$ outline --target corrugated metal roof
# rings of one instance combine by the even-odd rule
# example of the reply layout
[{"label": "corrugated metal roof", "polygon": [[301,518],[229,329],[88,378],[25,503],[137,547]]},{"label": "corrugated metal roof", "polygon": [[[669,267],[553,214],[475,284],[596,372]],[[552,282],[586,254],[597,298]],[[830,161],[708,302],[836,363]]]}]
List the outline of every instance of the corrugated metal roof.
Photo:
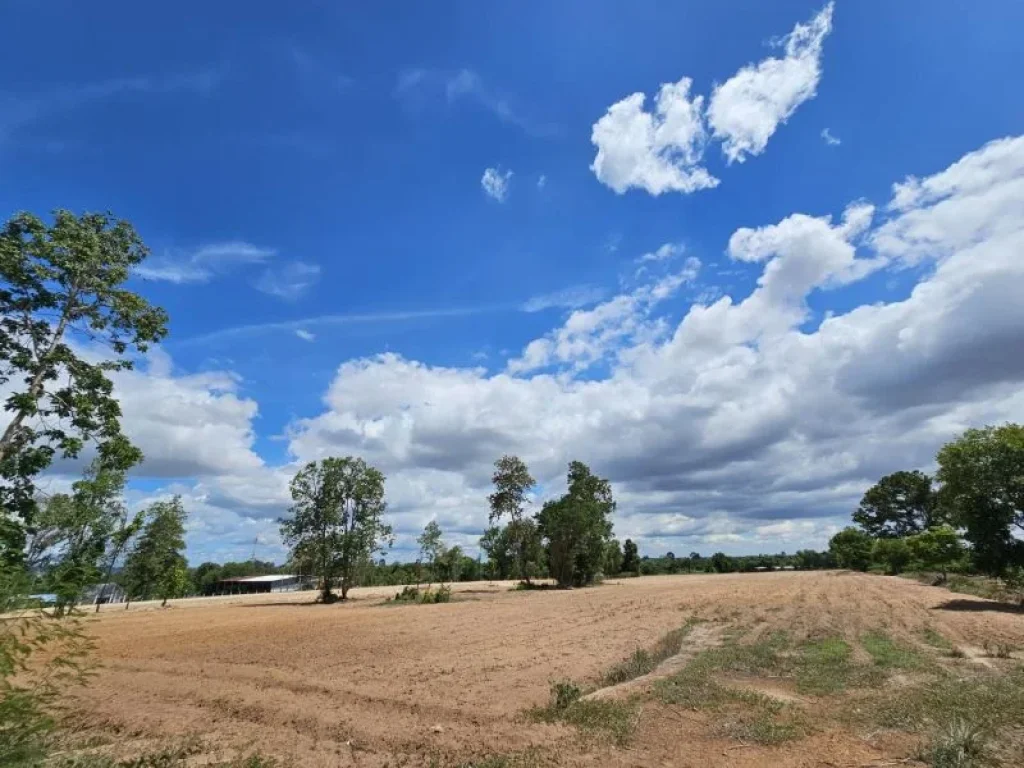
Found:
[{"label": "corrugated metal roof", "polygon": [[283,574],[266,575],[246,577],[226,578],[218,581],[236,583],[240,582],[247,583],[272,582],[299,578],[299,576]]}]

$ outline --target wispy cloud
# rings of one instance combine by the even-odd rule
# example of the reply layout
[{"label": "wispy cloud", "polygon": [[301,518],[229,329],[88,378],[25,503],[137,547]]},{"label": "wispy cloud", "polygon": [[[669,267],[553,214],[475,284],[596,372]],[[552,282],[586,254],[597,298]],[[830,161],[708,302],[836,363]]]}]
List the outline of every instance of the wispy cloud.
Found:
[{"label": "wispy cloud", "polygon": [[240,325],[170,342],[182,346],[191,346],[255,336],[271,332],[289,331],[296,334],[300,330],[308,332],[309,327],[335,327],[397,323],[422,320],[456,318],[492,313],[514,311],[519,309],[512,305],[484,305],[484,306],[401,311],[319,315],[286,321]]},{"label": "wispy cloud", "polygon": [[144,279],[182,284],[189,283],[204,283],[239,266],[263,263],[277,254],[274,249],[258,246],[242,241],[228,241],[203,245],[192,251],[172,251],[157,257],[152,257],[135,268],[135,275]]},{"label": "wispy cloud", "polygon": [[553,308],[562,308],[575,309],[595,303],[603,299],[607,293],[606,289],[593,285],[573,286],[549,293],[533,297],[523,303],[521,307],[523,311],[531,313]]},{"label": "wispy cloud", "polygon": [[826,144],[830,146],[837,146],[841,144],[841,139],[832,135],[828,127],[827,127],[822,130],[820,135]]},{"label": "wispy cloud", "polygon": [[265,270],[254,285],[258,290],[285,300],[295,300],[307,292],[319,279],[321,269],[319,265],[300,261],[294,261],[274,267],[270,267]]},{"label": "wispy cloud", "polygon": [[352,77],[338,71],[322,58],[299,46],[292,44],[287,46],[287,52],[298,76],[314,87],[342,91],[351,87],[355,81]]},{"label": "wispy cloud", "polygon": [[481,76],[473,70],[463,69],[454,72],[431,69],[416,68],[400,72],[394,94],[408,109],[419,110],[431,102],[442,100],[450,105],[463,101],[471,102],[487,110],[503,122],[516,126],[532,137],[548,137],[560,134],[559,126],[534,120],[512,107],[510,101],[485,83]]},{"label": "wispy cloud", "polygon": [[63,85],[32,95],[0,94],[0,138],[49,115],[74,109],[90,103],[105,101],[127,95],[158,94],[177,92],[191,92],[203,95],[209,94],[223,81],[227,72],[226,67],[221,66],[185,73],[158,76],[154,75],[125,77],[79,84]]},{"label": "wispy cloud", "polygon": [[295,330],[295,335],[299,338],[307,342],[311,342],[315,341],[316,336],[311,332],[307,330],[299,328]]},{"label": "wispy cloud", "polygon": [[504,202],[508,196],[510,182],[514,172],[510,170],[503,172],[495,168],[489,168],[486,168],[481,179],[481,186],[486,194],[499,202]]},{"label": "wispy cloud", "polygon": [[541,174],[538,178],[537,183],[537,188],[542,189],[546,186],[547,182],[547,178],[545,174]]},{"label": "wispy cloud", "polygon": [[682,254],[685,250],[683,244],[673,243],[665,243],[652,252],[645,253],[636,259],[636,263],[641,263],[660,262],[668,260]]}]

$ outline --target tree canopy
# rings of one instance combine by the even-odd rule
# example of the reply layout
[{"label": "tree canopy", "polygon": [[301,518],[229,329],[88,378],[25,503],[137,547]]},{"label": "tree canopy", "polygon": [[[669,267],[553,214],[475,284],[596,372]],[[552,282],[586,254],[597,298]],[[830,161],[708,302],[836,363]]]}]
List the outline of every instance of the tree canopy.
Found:
[{"label": "tree canopy", "polygon": [[147,509],[145,522],[137,542],[127,556],[123,576],[128,594],[135,599],[146,600],[160,597],[165,602],[170,598],[180,596],[183,586],[182,572],[186,568],[184,532],[184,526],[187,514],[178,496],[170,500],[156,502]]},{"label": "tree canopy", "polygon": [[942,447],[937,457],[939,466],[937,477],[941,483],[940,502],[952,523],[964,529],[966,538],[972,545],[976,563],[983,571],[1000,576],[1009,566],[1024,565],[1024,546],[1018,537],[1024,532],[1024,426],[1012,424],[967,430],[960,438]]},{"label": "tree canopy", "polygon": [[336,578],[339,582],[344,600],[356,579],[358,568],[370,562],[373,554],[389,546],[392,540],[391,527],[383,522],[385,507],[383,474],[359,458],[348,457],[342,458],[333,457],[306,464],[291,482],[292,505],[289,517],[281,520],[282,537],[292,549],[292,560],[306,564],[321,581],[322,599],[327,602],[333,601],[332,587]]},{"label": "tree canopy", "polygon": [[[0,231],[0,383],[12,390],[4,405],[11,417],[0,438],[0,552],[8,562],[18,559],[23,549],[26,525],[30,525],[36,507],[34,478],[57,457],[76,458],[87,442],[94,442],[103,465],[126,470],[142,458],[121,432],[119,404],[113,394],[109,372],[132,367],[132,357],[166,335],[166,313],[121,286],[149,252],[130,224],[105,214],[76,214],[58,209],[50,225],[30,213],[20,213],[9,219]],[[85,345],[104,349],[98,362],[82,351]]]},{"label": "tree canopy", "polygon": [[843,568],[866,571],[871,563],[874,539],[862,530],[852,527],[847,527],[833,536],[829,542],[829,550],[838,566]]},{"label": "tree canopy", "polygon": [[902,537],[923,531],[933,524],[935,511],[935,495],[932,488],[932,478],[922,472],[916,471],[899,471],[885,476],[865,493],[852,519],[869,534],[877,538]]},{"label": "tree canopy", "polygon": [[545,542],[551,575],[560,586],[583,585],[591,582],[602,568],[606,552],[606,543],[611,538],[612,528],[610,516],[615,507],[610,484],[607,480],[594,475],[583,462],[574,461],[569,464],[568,479],[568,493],[557,500],[547,502],[537,516],[538,528]]}]

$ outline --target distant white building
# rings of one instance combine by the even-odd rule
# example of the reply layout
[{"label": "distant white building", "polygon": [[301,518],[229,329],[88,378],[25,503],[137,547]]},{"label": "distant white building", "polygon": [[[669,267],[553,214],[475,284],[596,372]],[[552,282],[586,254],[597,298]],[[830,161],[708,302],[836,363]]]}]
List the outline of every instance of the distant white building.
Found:
[{"label": "distant white building", "polygon": [[113,583],[105,583],[96,585],[88,590],[83,595],[82,604],[88,604],[123,603],[126,599],[126,595],[122,587]]}]

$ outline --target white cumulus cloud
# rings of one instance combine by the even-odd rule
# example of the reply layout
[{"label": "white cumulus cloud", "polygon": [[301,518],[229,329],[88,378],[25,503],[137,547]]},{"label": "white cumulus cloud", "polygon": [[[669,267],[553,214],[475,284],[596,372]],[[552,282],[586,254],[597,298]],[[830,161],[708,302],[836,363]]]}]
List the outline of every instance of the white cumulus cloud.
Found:
[{"label": "white cumulus cloud", "polygon": [[487,167],[484,172],[480,182],[483,189],[486,194],[499,202],[504,202],[508,196],[510,182],[514,172],[510,170],[503,172],[495,168]]},{"label": "white cumulus cloud", "polygon": [[599,180],[620,194],[631,188],[640,188],[656,196],[668,191],[690,192],[715,187],[719,183],[700,163],[706,139],[706,131],[702,115],[703,97],[690,95],[692,79],[685,77],[675,83],[663,84],[656,96],[652,112],[644,109],[645,97],[644,93],[635,93],[611,106],[593,127],[591,140],[598,150],[591,168]]},{"label": "white cumulus cloud", "polygon": [[715,138],[723,142],[722,148],[728,162],[744,161],[747,155],[757,155],[764,151],[770,138],[780,123],[784,123],[802,103],[814,97],[822,72],[821,60],[824,40],[832,28],[833,3],[830,2],[806,24],[798,23],[782,41],[784,56],[780,58],[772,57],[744,67],[725,82],[715,88],[708,106],[708,120]]}]

